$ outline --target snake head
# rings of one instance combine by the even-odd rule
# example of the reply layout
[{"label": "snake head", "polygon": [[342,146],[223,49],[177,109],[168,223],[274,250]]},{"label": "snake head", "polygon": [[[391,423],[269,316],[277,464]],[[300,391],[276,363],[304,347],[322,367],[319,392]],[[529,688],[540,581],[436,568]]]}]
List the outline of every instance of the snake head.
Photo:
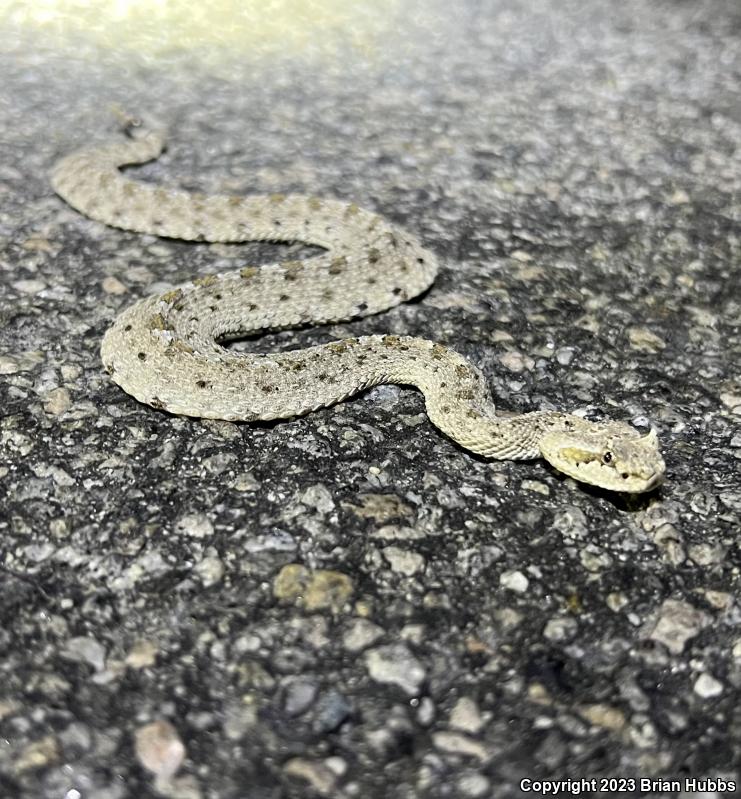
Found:
[{"label": "snake head", "polygon": [[609,490],[630,493],[640,493],[652,490],[662,481],[665,470],[665,463],[659,451],[656,432],[652,430],[647,434],[642,434],[631,426],[617,422],[594,423],[574,417],[568,417],[560,429],[548,431],[541,439],[539,444],[542,456],[558,470],[580,481]]}]

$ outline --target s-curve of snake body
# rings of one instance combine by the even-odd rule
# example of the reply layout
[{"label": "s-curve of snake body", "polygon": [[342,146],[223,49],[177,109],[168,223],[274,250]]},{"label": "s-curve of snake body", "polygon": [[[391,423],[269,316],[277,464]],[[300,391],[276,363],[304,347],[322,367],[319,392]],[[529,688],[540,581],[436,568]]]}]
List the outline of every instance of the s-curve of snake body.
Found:
[{"label": "s-curve of snake body", "polygon": [[234,421],[289,419],[342,401],[366,388],[385,383],[413,385],[423,393],[428,416],[434,425],[465,449],[491,459],[546,459],[554,468],[578,480],[612,491],[636,493],[650,490],[661,482],[665,469],[654,430],[644,435],[628,424],[613,421],[593,422],[560,411],[539,411],[498,418],[482,373],[462,356],[442,345],[422,338],[388,335],[358,336],[308,348],[265,355],[237,353],[221,346],[221,342],[270,330],[342,321],[383,311],[423,292],[433,283],[438,267],[437,257],[410,234],[379,215],[345,202],[299,195],[210,196],[143,183],[124,176],[118,168],[155,159],[164,150],[165,134],[129,119],[121,140],[72,153],[55,164],[51,178],[55,191],[72,207],[93,220],[126,230],[185,240],[215,242],[279,241],[307,243],[327,250],[313,259],[284,262],[199,278],[163,294],[142,299],[122,312],[104,336],[100,352],[106,370],[120,387],[143,403],[175,414]]}]

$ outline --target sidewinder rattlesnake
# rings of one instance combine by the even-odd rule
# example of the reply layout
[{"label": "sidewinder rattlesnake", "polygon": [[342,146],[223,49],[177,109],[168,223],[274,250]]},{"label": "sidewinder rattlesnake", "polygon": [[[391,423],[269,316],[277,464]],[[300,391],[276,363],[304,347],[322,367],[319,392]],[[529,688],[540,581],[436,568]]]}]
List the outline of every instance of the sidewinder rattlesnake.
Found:
[{"label": "sidewinder rattlesnake", "polygon": [[267,330],[333,322],[378,313],[423,292],[433,283],[438,267],[437,258],[409,233],[376,214],[347,203],[299,195],[245,196],[209,196],[137,182],[122,175],[118,167],[154,160],[164,150],[164,134],[130,119],[126,127],[127,138],[101,146],[87,147],[57,162],[50,177],[55,191],[74,208],[89,218],[126,230],[186,240],[217,242],[275,241],[302,242],[323,248],[328,252],[309,260],[291,261],[199,278],[159,296],[143,298],[120,314],[105,335],[100,349],[104,366],[117,384],[140,401],[175,414],[245,422],[289,418],[337,403],[369,387],[384,383],[413,384],[424,394],[427,413],[434,425],[464,448],[491,459],[529,459],[543,457],[557,469],[581,481],[618,492],[645,492],[661,482],[665,469],[654,430],[644,435],[629,425],[613,421],[593,422],[563,412],[537,411],[507,418],[497,417],[482,373],[459,354],[440,344],[419,338],[389,335],[360,336],[299,350],[266,355],[233,353],[219,343]]}]

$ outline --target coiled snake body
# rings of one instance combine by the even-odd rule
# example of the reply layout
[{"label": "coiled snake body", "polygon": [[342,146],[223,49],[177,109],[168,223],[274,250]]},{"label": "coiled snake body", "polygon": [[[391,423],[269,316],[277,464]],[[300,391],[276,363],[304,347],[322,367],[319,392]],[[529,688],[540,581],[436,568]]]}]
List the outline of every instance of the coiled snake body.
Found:
[{"label": "coiled snake body", "polygon": [[456,352],[431,341],[413,337],[361,336],[294,351],[266,355],[234,353],[220,346],[221,341],[273,329],[339,321],[383,311],[422,292],[433,283],[439,262],[416,238],[380,216],[347,203],[298,195],[248,196],[208,196],[141,183],[122,176],[118,167],[155,159],[164,148],[164,135],[129,124],[128,138],[106,145],[84,149],[57,162],[52,173],[52,186],[68,204],[90,218],[123,229],[179,239],[214,242],[275,241],[303,242],[324,248],[327,252],[310,260],[290,261],[200,278],[161,295],[142,299],[121,313],[103,339],[101,353],[104,366],[117,384],[140,401],[175,414],[246,422],[294,417],[339,402],[365,388],[383,383],[411,384],[423,392],[429,419],[462,447],[491,459],[546,459],[557,469],[581,481],[617,491],[642,492],[659,484],[665,471],[654,431],[644,436],[628,424],[591,421],[551,410],[497,418],[481,372]]}]

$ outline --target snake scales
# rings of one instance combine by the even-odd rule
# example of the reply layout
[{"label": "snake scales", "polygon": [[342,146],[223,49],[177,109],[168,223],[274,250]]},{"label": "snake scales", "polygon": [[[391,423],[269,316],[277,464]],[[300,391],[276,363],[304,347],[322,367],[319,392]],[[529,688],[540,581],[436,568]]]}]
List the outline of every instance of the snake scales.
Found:
[{"label": "snake scales", "polygon": [[343,202],[298,195],[246,196],[209,196],[141,183],[122,176],[119,167],[155,159],[164,149],[165,135],[130,119],[126,126],[127,137],[103,146],[87,147],[60,160],[52,170],[52,187],[68,204],[86,216],[117,228],[179,239],[215,242],[298,241],[324,248],[326,253],[307,261],[291,261],[200,278],[161,295],[141,299],[118,316],[102,341],[102,361],[115,382],[140,401],[175,414],[246,422],[297,416],[341,401],[366,388],[383,383],[410,384],[423,391],[427,412],[433,424],[464,448],[491,459],[546,459],[557,469],[581,481],[612,490],[628,492],[649,491],[661,481],[665,469],[654,432],[643,435],[629,425],[616,422],[591,422],[570,414],[547,410],[507,418],[497,417],[481,372],[456,352],[431,341],[413,337],[363,336],[293,351],[267,355],[234,353],[220,346],[220,342],[273,329],[332,322],[380,312],[421,293],[433,283],[438,267],[437,257],[410,234],[376,214]]}]

